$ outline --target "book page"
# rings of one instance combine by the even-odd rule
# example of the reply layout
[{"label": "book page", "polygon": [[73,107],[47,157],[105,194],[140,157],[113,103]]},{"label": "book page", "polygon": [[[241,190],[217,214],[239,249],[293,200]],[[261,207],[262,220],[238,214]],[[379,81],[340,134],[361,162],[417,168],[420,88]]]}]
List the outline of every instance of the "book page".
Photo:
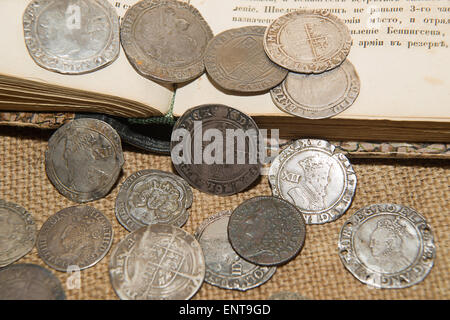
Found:
[{"label": "book page", "polygon": [[[94,72],[82,75],[63,75],[44,69],[36,64],[29,54],[25,44],[22,20],[23,14],[30,0],[0,0],[0,20],[2,24],[0,31],[2,42],[2,48],[0,52],[0,74],[10,76],[81,90],[128,99],[154,108],[165,114],[169,109],[173,94],[173,89],[169,86],[164,86],[140,76],[129,63],[122,48],[120,48],[119,57],[112,64]],[[108,0],[116,9],[120,17],[124,15],[127,8],[137,2],[137,0]]]},{"label": "book page", "polygon": [[[328,10],[343,20],[350,29],[353,42],[348,59],[353,63],[361,81],[361,90],[355,104],[334,118],[357,119],[377,119],[431,121],[450,121],[450,0],[444,0],[227,0],[193,0],[189,2],[200,11],[216,35],[228,29],[251,25],[268,25],[276,18],[290,11],[303,8],[320,8]],[[227,104],[253,116],[262,115],[272,116],[289,115],[278,109],[273,103],[269,93],[261,95],[241,95],[224,91],[214,86],[204,74],[201,78],[177,90],[174,109],[175,114],[179,115],[189,108],[200,104],[213,103]]]}]

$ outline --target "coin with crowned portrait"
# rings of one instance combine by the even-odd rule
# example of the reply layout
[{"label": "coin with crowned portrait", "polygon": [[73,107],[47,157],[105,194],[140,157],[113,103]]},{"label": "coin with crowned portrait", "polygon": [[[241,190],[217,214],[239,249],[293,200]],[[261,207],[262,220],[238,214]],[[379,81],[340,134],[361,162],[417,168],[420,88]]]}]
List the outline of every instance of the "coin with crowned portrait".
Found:
[{"label": "coin with crowned portrait", "polygon": [[61,283],[57,277],[48,270],[36,264],[14,264],[7,267],[0,269],[0,300],[65,300],[66,297]]},{"label": "coin with crowned portrait", "polygon": [[118,57],[120,48],[119,33],[119,19],[114,7],[107,0],[33,0],[28,5],[23,16],[23,22],[24,38],[28,51],[33,59],[39,66],[52,71],[65,74],[83,74],[97,70],[110,64]]},{"label": "coin with crowned portrait", "polygon": [[205,282],[226,289],[232,289],[244,291],[260,286],[269,280],[276,271],[276,267],[259,266],[251,263],[241,258],[233,249],[228,239],[227,227],[231,213],[231,211],[223,211],[206,218],[197,229],[195,236],[198,240],[202,248],[204,254],[206,267]]},{"label": "coin with crowned portrait", "polygon": [[205,275],[205,260],[199,243],[193,236],[180,228],[165,224],[154,224],[141,228],[125,236],[117,245],[112,252],[109,267],[110,280],[118,297],[123,300],[181,300],[190,299],[196,293],[203,283]]},{"label": "coin with crowned portrait", "polygon": [[76,206],[63,209],[48,218],[41,228],[38,235],[37,242],[37,248],[39,257],[48,265],[58,271],[68,272],[74,267],[79,270],[88,268],[96,264],[106,255],[110,248],[113,240],[113,231],[111,223],[103,213],[93,207],[85,206]]},{"label": "coin with crowned portrait", "polygon": [[321,224],[336,220],[347,210],[351,203],[356,189],[357,181],[356,174],[350,162],[344,154],[335,152],[335,146],[324,140],[310,139],[299,139],[288,146],[275,158],[270,167],[268,176],[273,195],[284,199],[295,205],[303,214],[307,224]]},{"label": "coin with crowned portrait", "polygon": [[123,48],[128,59],[137,72],[143,76],[158,81],[173,83],[185,82],[194,79],[202,74],[205,68],[203,60],[206,48],[213,34],[209,26],[197,9],[185,2],[170,0],[163,1],[153,0],[144,0],[136,3],[128,9],[123,18],[120,34]]},{"label": "coin with crowned portrait", "polygon": [[189,216],[187,209],[191,206],[193,199],[192,190],[185,180],[171,173],[158,170],[142,170],[134,173],[125,180],[121,187],[116,199],[115,210],[116,216],[119,222],[129,231],[134,231],[146,225],[159,223],[170,224],[179,227],[183,226],[186,222]]},{"label": "coin with crowned portrait", "polygon": [[412,286],[422,281],[432,269],[436,252],[432,230],[424,217],[414,209],[406,206],[395,204],[373,204],[358,210],[344,223],[339,236],[338,248],[341,261],[348,271],[361,282],[377,288],[404,288]]},{"label": "coin with crowned portrait", "polygon": [[300,73],[320,73],[334,68],[341,64],[346,58],[349,53],[352,43],[351,36],[349,30],[342,20],[325,10],[315,9],[301,9],[284,15],[273,21],[267,28],[264,38],[264,47],[267,54],[270,59],[279,65],[289,70]]},{"label": "coin with crowned portrait", "polygon": [[49,140],[45,156],[46,173],[49,179],[61,194],[73,201],[82,203],[102,198],[108,193],[116,182],[124,162],[120,138],[116,131],[108,124],[98,119],[76,119],[61,127],[53,134]]}]

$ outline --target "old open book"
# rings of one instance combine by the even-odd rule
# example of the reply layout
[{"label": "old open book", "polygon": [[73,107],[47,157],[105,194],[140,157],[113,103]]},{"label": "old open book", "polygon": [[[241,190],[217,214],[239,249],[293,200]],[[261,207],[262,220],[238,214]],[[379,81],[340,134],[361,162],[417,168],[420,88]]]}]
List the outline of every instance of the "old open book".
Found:
[{"label": "old open book", "polygon": [[[356,68],[361,80],[361,91],[355,103],[348,109],[331,119],[317,120],[308,120],[291,116],[278,109],[273,103],[269,93],[254,95],[242,95],[223,91],[216,86],[204,75],[192,82],[176,87],[159,84],[138,75],[129,63],[123,51],[114,63],[98,71],[83,75],[62,75],[43,69],[34,63],[25,46],[22,25],[22,15],[30,0],[0,0],[0,15],[2,46],[0,53],[0,110],[97,112],[126,117],[145,117],[163,115],[170,112],[173,102],[173,115],[178,116],[191,107],[208,103],[217,103],[229,105],[251,115],[262,128],[279,128],[282,137],[318,137],[334,139],[394,140],[446,142],[450,141],[450,24],[450,0],[383,1],[365,0],[316,1],[306,0],[194,0],[188,1],[199,10],[216,34],[227,29],[249,25],[268,25],[272,20],[289,11],[301,8],[321,8],[328,9],[346,22],[352,34],[353,45],[348,58]],[[110,0],[120,16],[137,0]]]}]

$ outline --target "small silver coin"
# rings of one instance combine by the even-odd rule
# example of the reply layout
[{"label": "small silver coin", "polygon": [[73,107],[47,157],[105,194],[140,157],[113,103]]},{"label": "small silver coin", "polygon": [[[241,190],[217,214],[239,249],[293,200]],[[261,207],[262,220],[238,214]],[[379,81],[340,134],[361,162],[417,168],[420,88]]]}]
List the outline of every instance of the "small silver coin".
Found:
[{"label": "small silver coin", "polygon": [[33,216],[23,208],[15,204],[0,199],[0,267],[4,267],[16,261],[31,251],[35,244],[37,234],[36,225]]},{"label": "small silver coin", "polygon": [[339,235],[338,249],[341,260],[347,270],[356,278],[363,283],[378,288],[406,288],[421,282],[431,271],[436,253],[433,234],[431,228],[422,215],[413,209],[402,205],[394,204],[375,204],[363,208],[354,213],[344,224]]},{"label": "small silver coin", "polygon": [[114,7],[107,0],[33,0],[27,7],[23,16],[23,26],[25,42],[30,55],[39,66],[52,71],[64,74],[82,74],[97,70],[110,64],[118,57],[120,48],[119,33],[119,19]]},{"label": "small silver coin", "polygon": [[0,270],[0,300],[65,300],[66,298],[62,285],[58,278],[48,270],[38,265],[32,264],[14,264]]},{"label": "small silver coin", "polygon": [[199,289],[204,281],[205,273],[205,260],[199,243],[193,236],[180,228],[171,225],[161,224],[153,224],[139,229],[127,235],[117,245],[112,252],[109,267],[111,283],[118,297],[123,300],[181,300],[190,299]]},{"label": "small silver coin", "polygon": [[242,259],[234,250],[229,242],[228,237],[227,228],[231,211],[223,211],[209,217],[203,221],[196,231],[195,236],[201,245],[205,258],[206,269],[205,282],[226,289],[232,289],[244,291],[260,286],[269,280],[276,271],[276,267],[268,267],[255,265]]},{"label": "small silver coin", "polygon": [[187,209],[192,205],[193,197],[192,191],[190,187],[184,179],[171,173],[158,170],[142,170],[134,173],[125,180],[121,187],[116,199],[115,210],[116,216],[119,222],[129,231],[134,231],[144,226],[157,223],[170,224],[179,227],[183,226],[186,222],[189,216]]},{"label": "small silver coin", "polygon": [[58,271],[68,272],[75,267],[79,270],[85,269],[95,265],[106,255],[110,248],[113,240],[113,231],[112,226],[108,219],[98,210],[92,207],[86,206],[75,206],[63,209],[50,217],[42,226],[39,232],[37,242],[37,248],[39,256],[46,264]]},{"label": "small silver coin", "polygon": [[314,139],[301,139],[295,141],[287,147],[275,158],[270,167],[268,176],[273,195],[286,200],[293,204],[302,212],[307,224],[322,224],[336,220],[347,210],[351,203],[356,189],[357,181],[356,174],[351,164],[345,155],[341,153],[335,153],[335,147],[327,141]]},{"label": "small silver coin", "polygon": [[351,106],[358,96],[360,89],[360,80],[352,64],[346,59],[341,65],[332,70],[318,74],[303,74],[290,72],[282,83],[270,91],[272,99],[277,107],[283,111],[296,116],[311,119],[320,119],[332,117],[342,112]]},{"label": "small silver coin", "polygon": [[45,156],[46,171],[49,179],[61,194],[73,201],[81,203],[103,198],[111,189],[116,182],[124,162],[120,138],[116,131],[108,124],[99,120],[86,118],[74,120],[58,129],[49,140]]}]

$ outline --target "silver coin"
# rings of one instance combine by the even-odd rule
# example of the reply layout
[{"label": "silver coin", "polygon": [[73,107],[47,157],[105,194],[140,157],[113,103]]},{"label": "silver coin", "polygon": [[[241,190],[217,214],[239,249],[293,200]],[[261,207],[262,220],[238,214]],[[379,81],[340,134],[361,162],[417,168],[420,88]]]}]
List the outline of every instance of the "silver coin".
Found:
[{"label": "silver coin", "polygon": [[422,215],[413,209],[402,205],[394,204],[375,204],[363,208],[354,213],[344,224],[340,233],[338,247],[341,260],[347,270],[361,282],[377,288],[406,288],[421,282],[429,273],[433,265],[436,252],[432,230]]},{"label": "silver coin", "polygon": [[99,262],[106,254],[110,249],[113,239],[113,231],[112,226],[108,219],[98,210],[92,207],[86,206],[76,206],[63,209],[50,217],[42,226],[39,232],[37,242],[37,248],[39,257],[49,266],[59,271],[68,272],[72,266],[80,270],[88,268]]},{"label": "silver coin", "polygon": [[49,179],[61,194],[73,201],[83,203],[104,197],[111,189],[116,182],[124,162],[120,138],[116,131],[109,125],[102,121],[94,119],[77,119],[61,127],[53,134],[49,140],[45,156],[46,171]]},{"label": "silver coin", "polygon": [[205,68],[203,61],[205,50],[213,34],[209,26],[197,9],[187,3],[171,0],[160,1],[156,0],[142,0],[129,8],[123,18],[120,35],[122,45],[128,59],[137,72],[145,77],[159,81],[174,83],[185,82],[194,79],[202,74]]},{"label": "silver coin", "polygon": [[205,273],[205,260],[199,243],[193,236],[180,228],[163,224],[153,224],[139,229],[125,236],[112,252],[109,268],[111,283],[118,297],[123,300],[181,300],[190,299],[198,290],[204,281]]},{"label": "silver coin", "polygon": [[307,224],[320,224],[336,220],[347,210],[351,203],[354,195],[357,183],[356,175],[351,164],[345,155],[341,153],[335,153],[335,147],[327,141],[312,139],[301,139],[294,142],[283,150],[274,160],[271,165],[268,176],[273,195],[284,199],[295,205],[303,214]]},{"label": "silver coin", "polygon": [[91,72],[110,64],[118,57],[120,48],[119,33],[119,19],[114,7],[107,0],[33,0],[27,7],[23,16],[23,26],[25,42],[29,53],[36,63],[43,68],[63,74],[81,74]]},{"label": "silver coin", "polygon": [[352,64],[346,59],[341,65],[334,69],[320,74],[303,74],[290,72],[282,83],[270,91],[272,99],[277,107],[283,111],[296,116],[311,119],[318,119],[329,118],[342,112],[351,106],[358,96],[360,89],[360,80]]},{"label": "silver coin", "polygon": [[296,292],[282,291],[271,295],[267,300],[310,300],[310,299],[299,294]]},{"label": "silver coin", "polygon": [[33,216],[23,208],[15,204],[0,199],[0,267],[4,267],[16,261],[31,251],[35,243],[37,234],[36,225]]},{"label": "silver coin", "polygon": [[38,265],[32,264],[14,264],[0,270],[0,300],[65,300],[66,298],[62,285],[58,278],[48,270]]},{"label": "silver coin", "polygon": [[242,259],[234,250],[228,240],[227,228],[231,211],[223,211],[209,217],[203,221],[196,231],[195,235],[201,246],[204,254],[206,267],[205,282],[226,289],[232,289],[244,291],[260,286],[269,280],[276,271],[276,267],[268,267],[255,265]]},{"label": "silver coin", "polygon": [[122,185],[116,199],[115,210],[116,216],[119,222],[129,231],[134,231],[144,226],[157,223],[170,224],[179,227],[183,226],[186,222],[189,216],[187,209],[192,205],[193,197],[192,190],[185,180],[171,173],[157,170],[141,170],[133,174],[126,179]]},{"label": "silver coin", "polygon": [[288,13],[273,21],[266,31],[264,39],[264,47],[267,54],[270,59],[279,65],[291,71],[302,73],[320,73],[334,68],[341,64],[346,58],[349,53],[352,43],[351,36],[349,30],[342,20],[325,10],[311,9],[304,9]]}]

